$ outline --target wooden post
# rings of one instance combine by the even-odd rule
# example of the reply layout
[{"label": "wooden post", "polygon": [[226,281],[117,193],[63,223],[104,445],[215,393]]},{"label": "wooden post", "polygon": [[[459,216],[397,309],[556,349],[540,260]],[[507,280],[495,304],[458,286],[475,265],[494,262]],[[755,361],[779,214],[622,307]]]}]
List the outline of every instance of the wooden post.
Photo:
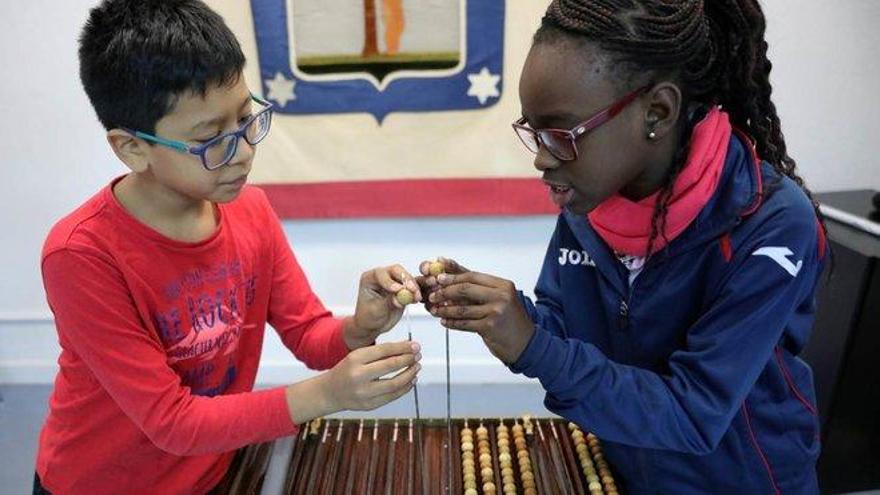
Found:
[{"label": "wooden post", "polygon": [[368,57],[378,55],[377,25],[375,0],[364,0],[364,16],[365,36],[364,45],[362,53],[362,57]]}]

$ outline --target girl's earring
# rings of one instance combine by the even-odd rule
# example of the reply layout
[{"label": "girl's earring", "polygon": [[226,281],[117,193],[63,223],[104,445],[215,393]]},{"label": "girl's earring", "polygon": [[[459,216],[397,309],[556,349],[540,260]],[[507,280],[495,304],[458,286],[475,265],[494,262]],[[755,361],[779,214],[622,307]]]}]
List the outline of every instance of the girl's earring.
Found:
[{"label": "girl's earring", "polygon": [[647,136],[649,140],[655,140],[657,136],[655,131],[650,131]]}]

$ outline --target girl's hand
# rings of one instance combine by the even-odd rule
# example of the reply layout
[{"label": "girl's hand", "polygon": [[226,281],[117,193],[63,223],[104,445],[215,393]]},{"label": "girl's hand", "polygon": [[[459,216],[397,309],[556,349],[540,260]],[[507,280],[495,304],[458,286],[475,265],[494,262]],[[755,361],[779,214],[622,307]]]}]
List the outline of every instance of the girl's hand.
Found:
[{"label": "girl's hand", "polygon": [[343,330],[346,343],[350,349],[355,349],[373,344],[379,335],[392,329],[402,317],[404,305],[399,302],[396,296],[401,290],[406,289],[411,293],[414,303],[422,300],[421,292],[414,278],[400,265],[374,268],[363,273],[360,280],[357,302],[354,316],[348,321]]},{"label": "girl's hand", "polygon": [[490,351],[504,363],[511,364],[517,361],[529,342],[534,332],[534,325],[519,300],[514,284],[510,281],[482,273],[465,270],[457,264],[453,265],[457,273],[449,271],[436,277],[438,288],[429,294],[430,311],[433,315],[441,318],[441,325],[451,329],[474,332],[480,335]]},{"label": "girl's hand", "polygon": [[434,305],[430,302],[430,294],[441,288],[437,280],[437,276],[442,273],[461,274],[470,271],[451,258],[439,257],[434,261],[423,261],[419,267],[422,276],[418,277],[416,280],[427,300],[424,301],[426,309],[430,311]]},{"label": "girl's hand", "polygon": [[[419,343],[408,341],[392,343],[385,343],[359,349],[353,351],[329,371],[320,376],[320,387],[330,413],[345,410],[371,410],[388,403],[406,394],[413,386],[421,366],[418,362],[421,358]],[[392,378],[381,378],[392,373],[397,373]]]}]

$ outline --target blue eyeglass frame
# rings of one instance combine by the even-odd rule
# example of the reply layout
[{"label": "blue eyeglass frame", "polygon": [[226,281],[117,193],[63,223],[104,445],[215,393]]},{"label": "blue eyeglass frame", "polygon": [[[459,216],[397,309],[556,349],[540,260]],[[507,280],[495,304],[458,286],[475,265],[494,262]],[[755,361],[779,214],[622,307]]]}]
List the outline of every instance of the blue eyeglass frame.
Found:
[{"label": "blue eyeglass frame", "polygon": [[[235,131],[219,135],[200,145],[193,146],[181,141],[171,140],[154,135],[127,128],[122,129],[138,138],[182,152],[198,156],[204,168],[209,171],[214,171],[228,164],[232,159],[237,151],[238,141],[243,138],[247,140],[245,136],[247,128],[257,119],[270,112],[269,127],[266,131],[266,136],[271,128],[271,113],[274,107],[272,103],[251,93],[252,100],[265,107],[250,117],[246,122]],[[234,146],[235,150],[221,163],[212,167],[207,164],[206,150],[220,141],[231,136],[235,136]],[[247,141],[252,145],[257,144]]]}]

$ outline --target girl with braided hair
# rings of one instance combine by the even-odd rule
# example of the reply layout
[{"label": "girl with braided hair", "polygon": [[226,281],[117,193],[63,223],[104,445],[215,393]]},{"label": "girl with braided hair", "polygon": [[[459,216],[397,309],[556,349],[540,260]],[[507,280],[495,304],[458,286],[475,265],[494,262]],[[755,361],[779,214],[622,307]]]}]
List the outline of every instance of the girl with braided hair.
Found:
[{"label": "girl with braided hair", "polygon": [[446,273],[432,278],[423,263],[424,285],[431,290],[429,310],[448,328],[479,333],[491,352],[514,371],[539,380],[546,392],[547,409],[593,431],[606,442],[606,454],[631,493],[817,494],[815,463],[820,449],[811,369],[797,357],[808,339],[815,313],[814,295],[825,261],[824,226],[788,152],[771,95],[764,14],[757,0],[554,0],[548,9],[526,61],[520,81],[522,116],[513,127],[527,148],[536,154],[535,163],[561,212],[532,301],[505,279],[465,269],[445,258]]}]

